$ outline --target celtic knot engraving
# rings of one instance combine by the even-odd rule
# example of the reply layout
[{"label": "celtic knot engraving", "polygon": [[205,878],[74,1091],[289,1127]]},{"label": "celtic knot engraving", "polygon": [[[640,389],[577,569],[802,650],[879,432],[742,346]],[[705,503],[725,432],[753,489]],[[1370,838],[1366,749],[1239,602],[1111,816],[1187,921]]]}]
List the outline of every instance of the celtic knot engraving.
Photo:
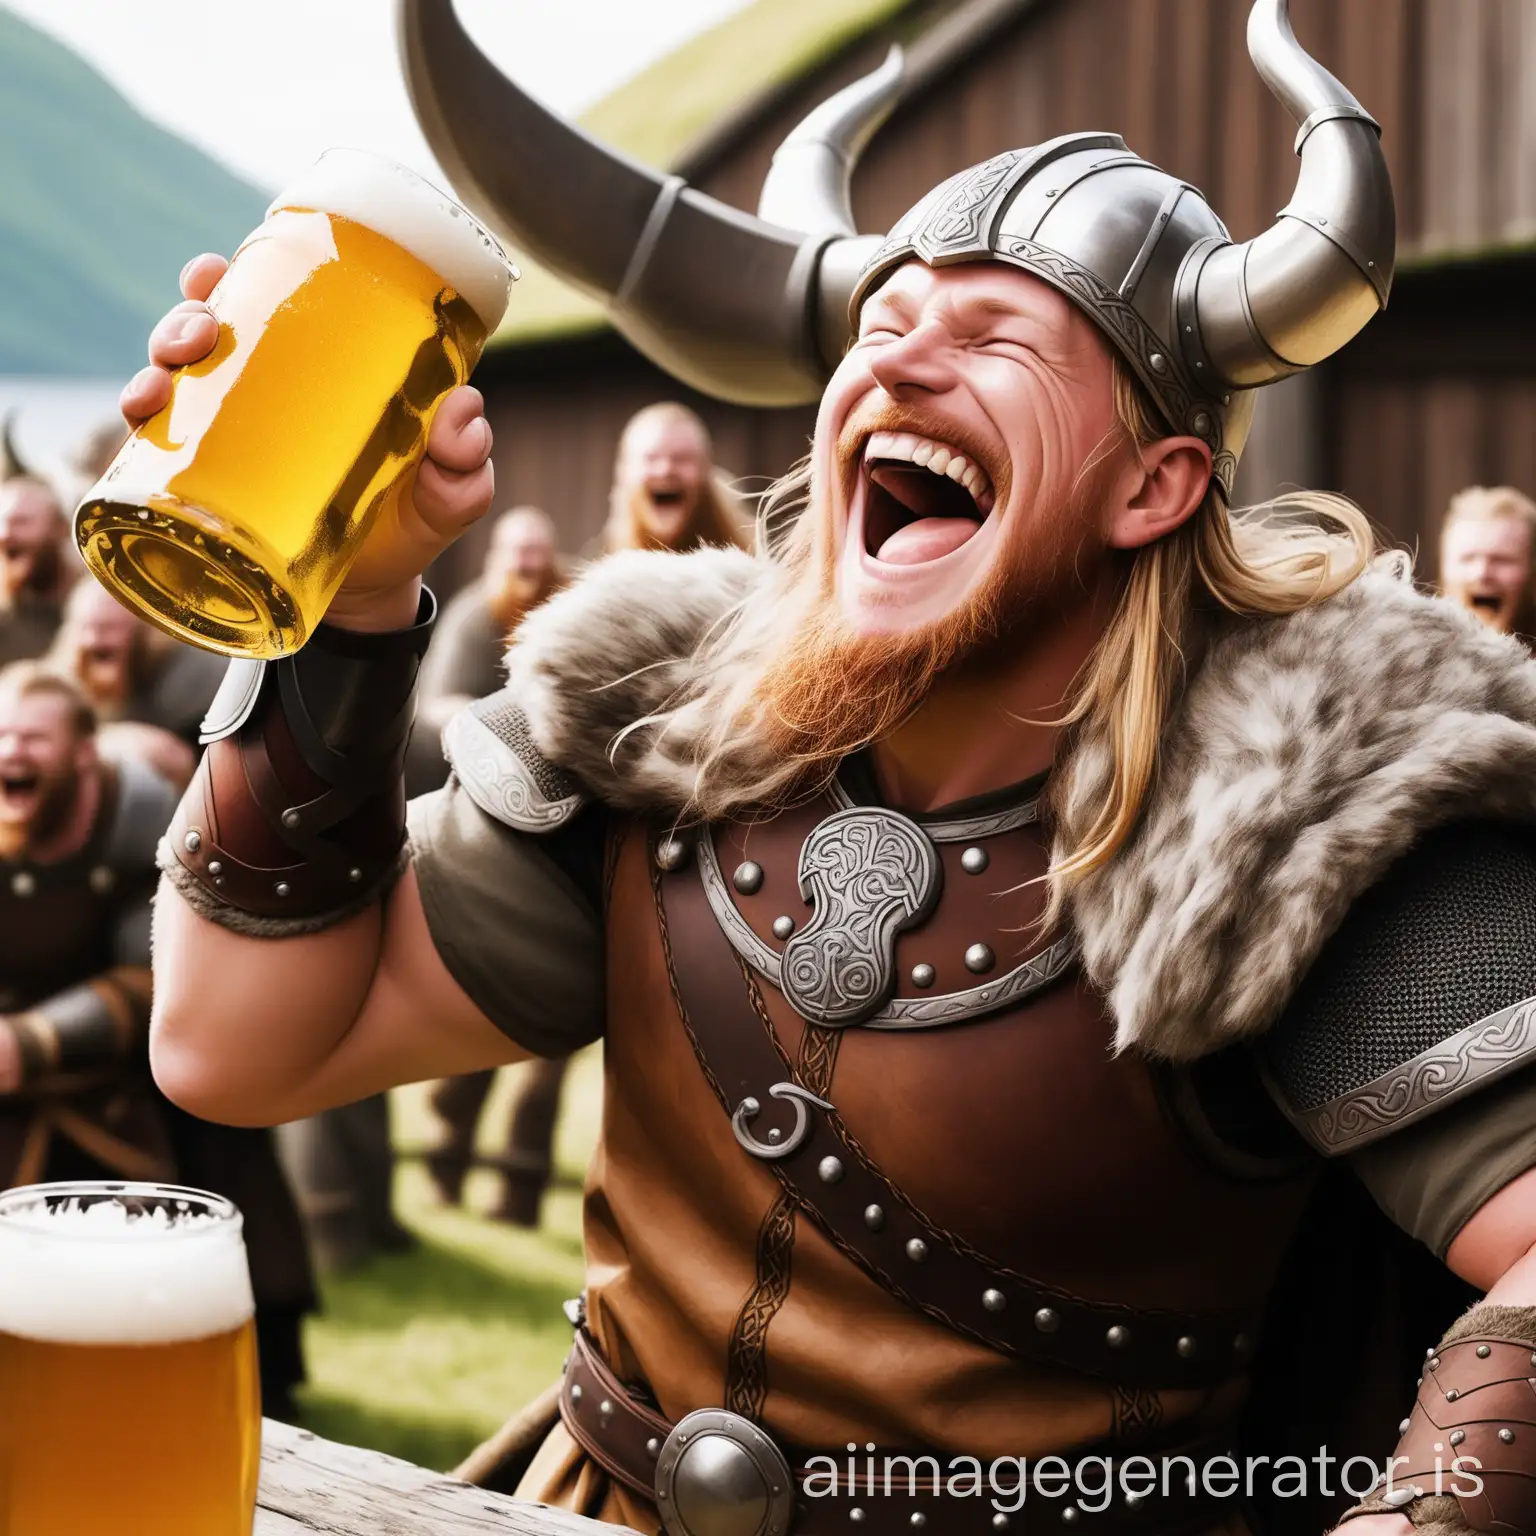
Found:
[{"label": "celtic knot engraving", "polygon": [[1476,1023],[1367,1084],[1305,1113],[1304,1118],[1314,1139],[1328,1151],[1371,1141],[1408,1121],[1417,1119],[1526,1060],[1536,1046],[1536,999],[1529,999]]},{"label": "celtic knot engraving", "polygon": [[929,221],[926,229],[920,232],[935,254],[949,247],[969,245],[979,237],[983,214],[993,195],[1021,157],[1020,151],[1012,151],[999,155],[979,166],[967,176]]},{"label": "celtic knot engraving", "polygon": [[932,910],[940,892],[941,868],[934,846],[918,826],[898,813],[878,808],[858,807],[829,816],[812,831],[801,850],[798,875],[801,896],[814,907],[810,921],[783,949],[780,985],[787,999],[808,1021],[834,1027],[858,1024],[879,1010],[896,990],[895,940],[898,933],[920,921]]}]

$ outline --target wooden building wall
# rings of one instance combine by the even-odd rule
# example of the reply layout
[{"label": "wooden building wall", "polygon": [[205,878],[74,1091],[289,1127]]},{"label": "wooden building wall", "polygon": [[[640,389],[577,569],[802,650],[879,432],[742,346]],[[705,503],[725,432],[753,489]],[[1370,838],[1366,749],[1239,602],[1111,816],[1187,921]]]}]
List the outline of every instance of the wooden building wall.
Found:
[{"label": "wooden building wall", "polygon": [[[1467,481],[1513,480],[1536,490],[1536,364],[1526,264],[1480,259],[1478,253],[1536,243],[1536,0],[1292,0],[1296,34],[1379,118],[1397,192],[1402,263],[1395,303],[1343,355],[1302,386],[1284,385],[1263,402],[1243,489],[1259,496],[1288,481],[1310,480],[1349,492],[1398,537],[1430,543],[1447,493]],[[1073,130],[1115,129],[1141,154],[1203,188],[1238,240],[1262,231],[1288,199],[1295,179],[1294,127],[1261,85],[1246,56],[1244,0],[924,0],[774,103],[741,130],[702,148],[686,171],[705,191],[752,208],[774,146],[813,103],[876,63],[893,35],[906,37],[918,83],[867,152],[854,184],[861,228],[882,229],[939,179],[995,152]],[[503,500],[536,500],[556,513],[573,548],[601,523],[615,440],[625,417],[647,400],[686,393],[610,334],[488,358],[482,374],[490,398]],[[802,452],[813,411],[755,412],[694,399],[716,432],[720,461],[745,477],[772,477]],[[1443,272],[1423,270],[1454,256],[1471,259]]]}]

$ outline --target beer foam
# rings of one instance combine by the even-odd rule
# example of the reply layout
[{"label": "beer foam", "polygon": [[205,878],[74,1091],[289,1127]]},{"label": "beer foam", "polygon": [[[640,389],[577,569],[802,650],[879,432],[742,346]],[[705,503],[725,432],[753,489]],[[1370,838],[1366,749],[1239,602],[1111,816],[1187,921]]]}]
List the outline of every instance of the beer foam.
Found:
[{"label": "beer foam", "polygon": [[239,1222],[206,1215],[186,1214],[172,1221],[163,1210],[133,1217],[117,1202],[46,1207],[39,1202],[0,1217],[0,1331],[39,1341],[93,1345],[145,1345],[174,1343],[231,1332],[253,1316],[254,1302]]},{"label": "beer foam", "polygon": [[329,149],[277,197],[267,210],[269,216],[280,209],[310,209],[355,221],[392,240],[435,271],[469,302],[489,334],[498,326],[508,303],[510,284],[519,275],[499,243],[473,216],[424,178],[386,158],[361,150]]}]

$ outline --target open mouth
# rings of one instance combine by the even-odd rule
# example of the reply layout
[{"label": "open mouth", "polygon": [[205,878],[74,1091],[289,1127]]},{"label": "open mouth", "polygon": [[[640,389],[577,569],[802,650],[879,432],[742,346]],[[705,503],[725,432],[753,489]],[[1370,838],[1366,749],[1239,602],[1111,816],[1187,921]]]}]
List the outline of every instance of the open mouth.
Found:
[{"label": "open mouth", "polygon": [[659,508],[674,508],[682,505],[686,496],[681,487],[667,487],[653,488],[647,487],[647,494],[653,505]]},{"label": "open mouth", "polygon": [[1478,611],[1490,614],[1497,614],[1502,611],[1503,603],[1501,597],[1496,594],[1486,593],[1471,593],[1470,598],[1470,605]]},{"label": "open mouth", "polygon": [[865,445],[861,469],[867,481],[864,520],[865,551],[885,564],[910,565],[938,559],[965,544],[988,518],[996,501],[991,479],[978,463],[947,443],[912,433],[873,432]]},{"label": "open mouth", "polygon": [[0,772],[0,801],[9,809],[20,811],[27,809],[36,798],[41,782],[39,775],[19,770]]}]

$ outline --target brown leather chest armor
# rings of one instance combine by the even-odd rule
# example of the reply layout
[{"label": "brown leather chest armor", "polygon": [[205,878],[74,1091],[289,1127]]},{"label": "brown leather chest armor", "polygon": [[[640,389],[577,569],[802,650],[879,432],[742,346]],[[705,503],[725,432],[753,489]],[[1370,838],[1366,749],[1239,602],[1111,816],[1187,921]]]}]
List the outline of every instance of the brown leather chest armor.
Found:
[{"label": "brown leather chest armor", "polygon": [[1114,1055],[1104,1006],[1076,969],[1070,936],[1037,934],[1048,849],[1028,801],[986,805],[921,820],[853,804],[838,787],[827,797],[766,822],[653,839],[657,908],[679,1011],[746,1162],[768,1167],[791,1199],[865,1273],[927,1315],[1003,1352],[1141,1389],[1209,1387],[1239,1374],[1255,1343],[1254,1330],[1311,1186],[1301,1169],[1243,1177],[1202,1152],[1164,1072],[1141,1057]]}]

